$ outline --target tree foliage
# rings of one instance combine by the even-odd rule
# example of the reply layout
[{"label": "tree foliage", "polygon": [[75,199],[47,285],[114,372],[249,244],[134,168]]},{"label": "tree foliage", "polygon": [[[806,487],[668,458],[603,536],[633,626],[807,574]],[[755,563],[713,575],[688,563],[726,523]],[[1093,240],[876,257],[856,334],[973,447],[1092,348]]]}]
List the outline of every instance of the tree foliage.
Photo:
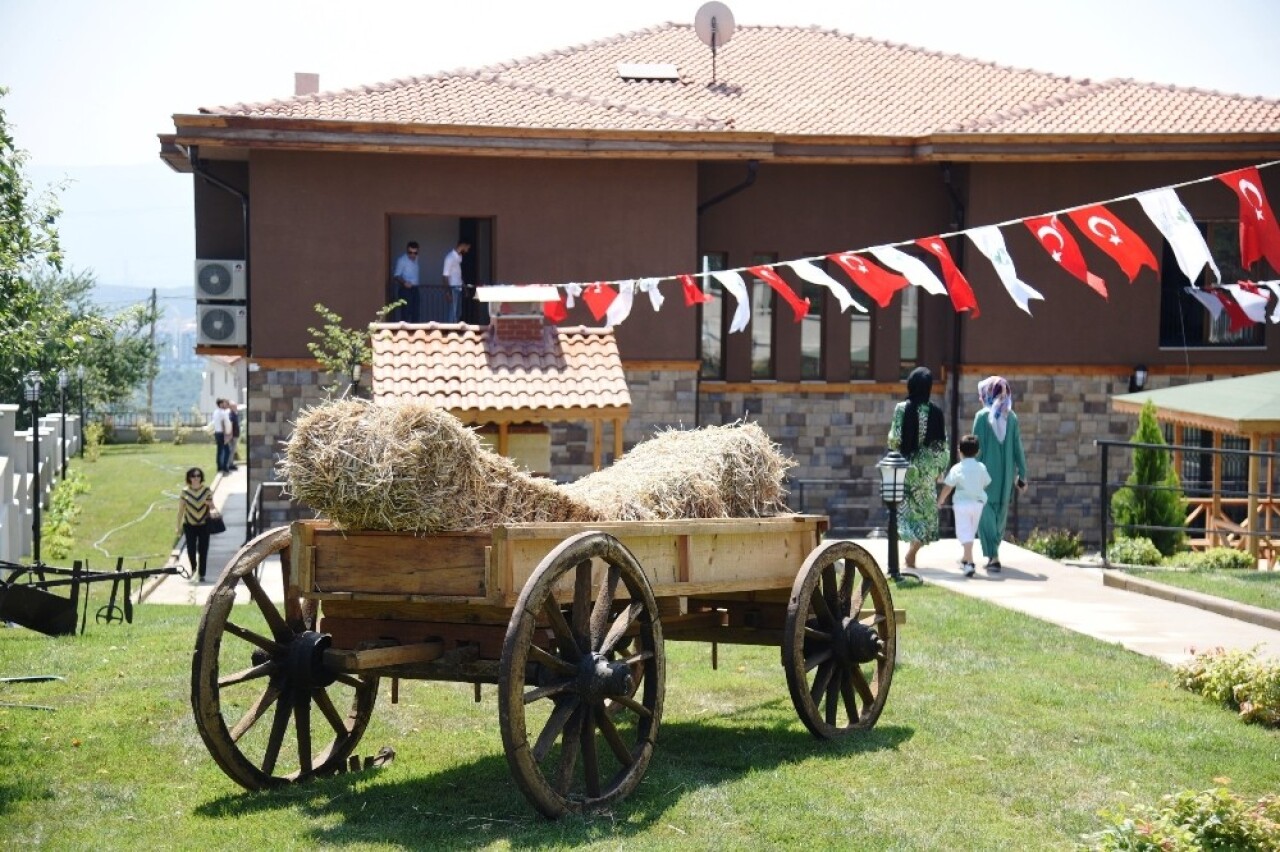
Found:
[{"label": "tree foliage", "polygon": [[[1118,533],[1149,538],[1164,556],[1168,556],[1177,551],[1185,541],[1186,506],[1177,472],[1173,468],[1170,452],[1164,448],[1134,448],[1133,469],[1126,480],[1126,485],[1113,495],[1111,503],[1112,517]],[[1165,441],[1156,418],[1156,408],[1153,402],[1147,401],[1140,414],[1137,430],[1132,441],[1141,444],[1164,445]],[[1151,527],[1170,527],[1174,530],[1158,530]]]},{"label": "tree foliage", "polygon": [[[307,344],[308,349],[324,370],[334,377],[343,377],[353,380],[355,365],[368,365],[372,358],[370,325],[362,329],[350,329],[343,325],[343,318],[322,304],[316,304],[314,308],[324,322],[322,327],[309,327],[308,332],[315,339]],[[381,321],[404,302],[398,301],[377,310],[375,322]],[[333,393],[344,387],[344,383],[340,382],[325,389]]]},{"label": "tree foliage", "polygon": [[[155,374],[156,358],[149,334],[152,315],[150,306],[137,306],[109,315],[92,303],[91,292],[96,282],[89,272],[65,272],[55,223],[59,212],[55,187],[37,196],[25,174],[26,153],[17,147],[0,104],[0,402],[23,403],[24,397],[23,377],[29,373],[38,373],[42,379],[41,409],[47,411],[59,406],[59,373],[65,369],[69,375],[68,405],[84,385],[86,407],[126,400],[134,386]],[[82,365],[86,371],[82,383],[77,371]],[[7,91],[0,87],[0,100]]]}]

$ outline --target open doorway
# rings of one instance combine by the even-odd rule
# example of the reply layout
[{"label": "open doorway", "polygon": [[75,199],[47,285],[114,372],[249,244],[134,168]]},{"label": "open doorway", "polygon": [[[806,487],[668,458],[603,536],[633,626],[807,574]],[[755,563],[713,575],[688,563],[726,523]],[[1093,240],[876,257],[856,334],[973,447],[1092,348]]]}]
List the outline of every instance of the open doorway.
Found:
[{"label": "open doorway", "polygon": [[420,294],[418,316],[411,316],[405,307],[388,318],[406,322],[445,322],[448,318],[449,299],[445,296],[448,290],[442,274],[445,256],[463,239],[471,244],[471,249],[463,258],[463,278],[466,285],[463,295],[462,322],[485,325],[489,320],[487,306],[475,301],[475,286],[492,284],[493,252],[493,218],[400,214],[389,214],[388,221],[386,304],[399,298],[396,285],[392,277],[394,265],[411,241],[419,245],[418,259]]}]

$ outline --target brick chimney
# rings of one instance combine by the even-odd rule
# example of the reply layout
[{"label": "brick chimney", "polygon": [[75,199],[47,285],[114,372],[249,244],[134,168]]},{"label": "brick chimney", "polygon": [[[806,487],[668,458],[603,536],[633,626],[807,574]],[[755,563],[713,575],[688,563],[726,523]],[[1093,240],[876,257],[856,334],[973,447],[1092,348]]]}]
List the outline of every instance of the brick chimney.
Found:
[{"label": "brick chimney", "polygon": [[295,72],[295,96],[313,95],[319,92],[319,74],[307,72]]},{"label": "brick chimney", "polygon": [[511,313],[507,312],[512,306],[504,305],[505,311],[491,316],[495,339],[504,342],[540,342],[544,340],[545,321],[539,306],[532,311]]}]

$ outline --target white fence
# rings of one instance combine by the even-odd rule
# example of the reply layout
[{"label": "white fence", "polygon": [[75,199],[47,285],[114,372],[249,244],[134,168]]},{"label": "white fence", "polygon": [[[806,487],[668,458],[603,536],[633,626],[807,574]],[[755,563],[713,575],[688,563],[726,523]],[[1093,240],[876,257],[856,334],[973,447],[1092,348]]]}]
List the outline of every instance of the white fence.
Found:
[{"label": "white fence", "polygon": [[80,447],[80,426],[78,416],[69,412],[64,416],[57,412],[41,416],[38,426],[38,460],[36,456],[37,439],[31,430],[16,431],[18,405],[4,404],[0,406],[0,560],[17,564],[32,553],[35,507],[37,499],[42,510],[48,508],[51,493],[62,475],[63,460],[77,454]]}]

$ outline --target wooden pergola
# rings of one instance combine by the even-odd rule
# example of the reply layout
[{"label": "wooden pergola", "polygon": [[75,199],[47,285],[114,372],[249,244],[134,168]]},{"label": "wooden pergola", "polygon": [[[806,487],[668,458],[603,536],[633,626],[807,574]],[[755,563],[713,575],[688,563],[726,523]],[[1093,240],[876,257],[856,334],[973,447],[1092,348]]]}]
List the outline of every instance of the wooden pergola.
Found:
[{"label": "wooden pergola", "polygon": [[[1213,450],[1223,449],[1223,436],[1238,436],[1248,440],[1248,498],[1222,498],[1222,454],[1213,453],[1211,496],[1203,499],[1191,499],[1188,520],[1204,519],[1205,539],[1192,543],[1201,546],[1237,546],[1247,550],[1257,558],[1265,558],[1269,567],[1274,566],[1280,546],[1280,502],[1277,498],[1277,451],[1280,446],[1280,371],[1112,396],[1112,407],[1117,412],[1138,415],[1148,400],[1155,405],[1157,420],[1173,426],[1173,445],[1184,446],[1184,430],[1189,427],[1211,433]],[[1247,506],[1244,522],[1236,523],[1223,511],[1234,504]],[[1181,451],[1175,450],[1175,466],[1181,470]]]}]

